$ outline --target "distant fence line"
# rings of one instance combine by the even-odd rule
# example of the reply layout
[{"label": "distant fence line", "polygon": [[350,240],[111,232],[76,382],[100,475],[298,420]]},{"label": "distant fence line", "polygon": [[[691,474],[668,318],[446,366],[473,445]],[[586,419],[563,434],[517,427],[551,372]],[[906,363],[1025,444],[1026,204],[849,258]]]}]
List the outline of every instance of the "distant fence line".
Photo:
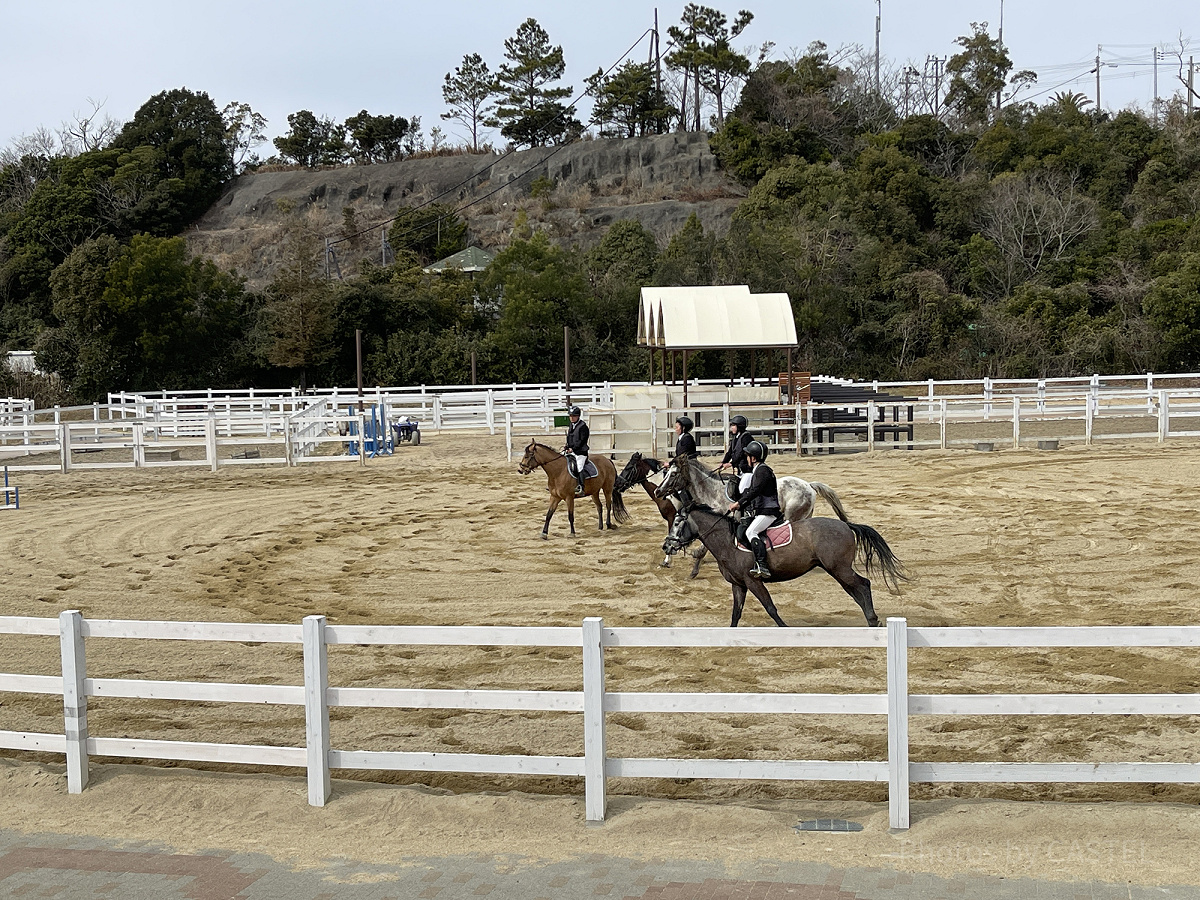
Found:
[{"label": "distant fence line", "polygon": [[[445,389],[441,394],[422,388],[376,388],[360,397],[340,390],[305,394],[293,391],[181,392],[159,396],[114,394],[106,404],[36,410],[30,400],[0,399],[0,462],[38,454],[54,454],[56,462],[23,462],[23,469],[66,472],[72,469],[169,466],[219,467],[232,464],[297,465],[313,461],[365,461],[379,449],[374,440],[354,441],[347,433],[374,435],[386,443],[391,424],[412,417],[425,431],[472,430],[505,435],[509,460],[527,438],[550,435],[561,425],[567,390],[562,384]],[[621,457],[637,450],[660,456],[673,444],[673,418],[685,412],[695,419],[702,452],[725,452],[730,414],[746,414],[753,430],[776,451],[819,452],[839,449],[870,450],[899,446],[914,449],[955,448],[985,440],[1015,449],[1036,439],[1084,443],[1120,439],[1167,439],[1200,436],[1200,374],[974,382],[877,383],[881,391],[924,387],[897,403],[836,404],[763,402],[707,405],[697,402],[685,408],[617,408],[613,383],[572,386],[570,397],[586,408],[595,451]],[[946,394],[946,388],[981,385],[982,393]],[[121,451],[98,459],[87,455],[105,450]]]},{"label": "distant fence line", "polygon": [[[909,627],[905,618],[888,618],[886,628],[606,628],[600,618],[585,618],[581,627],[472,627],[329,625],[324,616],[307,616],[300,625],[137,621],[86,619],[77,611],[63,611],[57,619],[0,616],[0,634],[58,636],[62,676],[0,673],[0,692],[58,695],[63,698],[63,734],[0,731],[0,749],[64,754],[70,793],[81,793],[88,781],[89,757],[98,756],[306,768],[309,804],[324,807],[331,795],[331,769],[354,769],[584,777],[586,820],[604,821],[608,777],[887,782],[891,828],[909,828],[910,783],[960,782],[1051,783],[1200,783],[1200,763],[1144,762],[912,762],[909,757],[909,716],[1011,716],[1138,715],[1191,716],[1200,714],[1200,694],[994,694],[911,694],[907,680],[910,651],[927,648],[1200,647],[1200,626],[1136,627]],[[822,648],[878,648],[885,652],[886,694],[614,692],[605,687],[605,651],[628,647]],[[617,712],[879,716],[886,719],[888,758],[881,760],[820,760],[609,757],[605,737],[606,716]],[[560,647],[580,648],[583,667],[582,691],[408,689],[330,686],[326,648],[332,644]],[[407,752],[341,749],[331,746],[329,707],[581,712],[584,756]],[[87,676],[86,638],[284,643],[303,646],[302,685],[159,681]],[[88,697],[304,706],[306,720],[305,747],[290,747],[91,736],[87,720]]]}]

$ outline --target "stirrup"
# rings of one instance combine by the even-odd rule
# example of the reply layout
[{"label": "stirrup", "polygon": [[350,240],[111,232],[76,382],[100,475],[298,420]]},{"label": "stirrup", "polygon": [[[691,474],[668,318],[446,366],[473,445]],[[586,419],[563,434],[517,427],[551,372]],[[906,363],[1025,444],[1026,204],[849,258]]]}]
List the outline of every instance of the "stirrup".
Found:
[{"label": "stirrup", "polygon": [[767,580],[771,578],[771,573],[764,563],[756,563],[756,565],[750,570],[748,574],[761,580]]}]

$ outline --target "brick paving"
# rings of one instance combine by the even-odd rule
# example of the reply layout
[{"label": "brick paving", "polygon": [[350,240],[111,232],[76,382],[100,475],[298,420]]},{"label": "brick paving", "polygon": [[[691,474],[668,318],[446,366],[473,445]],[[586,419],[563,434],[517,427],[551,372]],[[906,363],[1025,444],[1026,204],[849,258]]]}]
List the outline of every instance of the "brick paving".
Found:
[{"label": "brick paving", "polygon": [[596,855],[538,866],[515,859],[468,855],[415,859],[400,868],[337,860],[320,869],[297,869],[263,855],[222,852],[182,854],[146,844],[122,844],[85,837],[28,834],[0,829],[0,898],[94,900],[425,900],[456,900],[481,897],[497,900],[574,900],[597,897],[619,900],[958,900],[1144,900],[1200,900],[1200,886],[1147,887],[1131,885],[970,876],[948,878],[877,868],[838,868],[816,863],[748,862],[733,872],[720,863],[684,859],[644,861]]}]

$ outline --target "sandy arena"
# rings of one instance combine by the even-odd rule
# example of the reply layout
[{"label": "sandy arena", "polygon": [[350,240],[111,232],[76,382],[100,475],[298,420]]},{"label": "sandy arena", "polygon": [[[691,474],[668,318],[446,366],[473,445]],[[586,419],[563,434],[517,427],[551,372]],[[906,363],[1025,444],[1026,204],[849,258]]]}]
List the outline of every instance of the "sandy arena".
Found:
[{"label": "sandy arena", "polygon": [[[518,476],[499,438],[443,434],[368,465],[141,471],[21,474],[22,510],[0,513],[0,615],[54,616],[71,607],[89,617],[298,623],[305,614],[325,613],[333,623],[572,625],[593,614],[614,626],[727,626],[731,592],[710,559],[690,582],[685,561],[658,569],[664,525],[640,488],[626,494],[632,524],[599,534],[591,505],[578,510],[574,540],[561,507],[547,543],[538,539],[547,503],[544,475]],[[307,862],[339,849],[357,814],[420,816],[430,843],[458,814],[469,831],[523,819],[518,832],[493,837],[517,852],[548,852],[537,837],[548,829],[588,845],[635,852],[668,821],[697,840],[714,834],[713,853],[824,852],[819,836],[805,851],[787,826],[778,842],[767,833],[804,815],[848,815],[869,826],[855,852],[924,870],[992,870],[987,854],[957,861],[930,850],[949,841],[1036,841],[1039,827],[1080,840],[1136,841],[1134,848],[1035,864],[1056,875],[1167,883],[1194,882],[1200,787],[1157,785],[913,785],[913,831],[887,835],[886,784],[610,780],[615,817],[602,831],[582,829],[582,783],[568,779],[353,773],[359,779],[425,788],[341,787],[348,801],[315,813],[304,806],[302,780],[212,766],[207,776],[94,760],[97,782],[79,799],[64,796],[60,757],[5,753],[0,782],[13,802],[3,824],[44,830],[74,823],[131,837],[144,827],[181,846],[252,839],[253,821],[228,809],[228,789],[294,820],[270,850]],[[772,458],[777,472],[827,482],[838,491],[852,518],[876,527],[908,566],[913,581],[895,596],[874,579],[878,615],[904,615],[911,625],[1166,625],[1195,623],[1200,555],[1200,447],[1191,441],[983,454],[953,450]],[[913,717],[911,760],[1196,762],[1200,752],[1194,717]],[[1200,692],[1200,663],[1185,651],[912,651],[909,678],[912,692]],[[612,756],[844,759],[886,759],[883,717],[616,715],[607,721]],[[883,692],[882,650],[678,650],[610,650],[605,665],[610,690]],[[335,748],[495,753],[582,754],[580,719],[574,714],[334,709]],[[578,651],[514,648],[332,648],[331,685],[571,689],[581,687]],[[88,718],[92,735],[286,745],[303,744],[302,708],[92,699]],[[300,647],[89,640],[88,674],[95,677],[301,683]],[[866,627],[859,609],[820,571],[772,589],[781,614],[792,625]],[[0,730],[62,732],[61,699],[5,693],[0,696]],[[0,638],[0,671],[59,674],[57,638]],[[131,826],[112,802],[132,792],[160,811]],[[751,598],[742,626],[767,627],[771,621]],[[183,824],[181,806],[213,822],[193,834]],[[325,837],[297,826],[326,814]]]}]

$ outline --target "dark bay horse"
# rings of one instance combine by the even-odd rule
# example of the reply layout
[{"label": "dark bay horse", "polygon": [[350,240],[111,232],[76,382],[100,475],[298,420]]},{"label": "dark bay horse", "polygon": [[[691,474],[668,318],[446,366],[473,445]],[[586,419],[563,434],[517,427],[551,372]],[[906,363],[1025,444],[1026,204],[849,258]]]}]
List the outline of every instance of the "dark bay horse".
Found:
[{"label": "dark bay horse", "polygon": [[[879,571],[886,584],[894,590],[899,580],[907,580],[901,563],[879,533],[869,526],[825,518],[811,518],[792,523],[792,542],[767,551],[772,582],[795,580],[818,566],[829,573],[860,606],[870,627],[881,624],[873,606],[870,581],[856,572],[853,567],[856,557],[861,553],[866,572]],[[763,581],[748,573],[754,564],[754,554],[737,549],[735,535],[738,523],[730,516],[697,502],[680,511],[663,546],[664,552],[676,552],[690,540],[700,539],[716,559],[722,575],[731,586],[733,596],[732,627],[737,626],[743,612],[747,591],[754,594],[777,625],[785,626]]]},{"label": "dark bay horse", "polygon": [[[615,488],[616,494],[621,494],[639,484],[657,508],[668,527],[668,531],[679,509],[679,503],[657,492],[656,487],[649,479],[651,475],[661,472],[664,467],[662,462],[656,459],[645,457],[639,452],[634,452],[629,461],[617,477]],[[699,570],[700,563],[707,552],[702,543],[698,550],[692,552],[694,563],[689,578],[695,578]],[[671,554],[665,554],[661,567],[670,567]]]},{"label": "dark bay horse", "polygon": [[[575,536],[574,515],[576,480],[569,472],[565,456],[545,445],[531,441],[517,469],[522,475],[529,474],[540,466],[546,472],[551,499],[541,537],[547,540],[550,521],[560,502],[566,501],[571,534]],[[612,520],[614,512],[619,525],[630,521],[621,494],[614,494],[616,468],[612,461],[600,455],[589,456],[599,475],[585,479],[585,495],[593,498],[598,514],[599,530],[604,530],[607,516],[607,528],[613,528]],[[600,495],[603,491],[606,506],[602,509]]]}]

